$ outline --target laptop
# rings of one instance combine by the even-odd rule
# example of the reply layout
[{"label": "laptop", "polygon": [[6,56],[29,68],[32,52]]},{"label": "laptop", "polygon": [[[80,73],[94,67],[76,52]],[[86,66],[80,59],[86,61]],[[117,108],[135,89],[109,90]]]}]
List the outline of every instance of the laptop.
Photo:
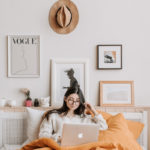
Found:
[{"label": "laptop", "polygon": [[73,146],[77,145],[84,144],[91,142],[95,142],[98,141],[99,130],[99,126],[95,124],[74,124],[64,123],[63,128],[62,135],[61,146]]}]

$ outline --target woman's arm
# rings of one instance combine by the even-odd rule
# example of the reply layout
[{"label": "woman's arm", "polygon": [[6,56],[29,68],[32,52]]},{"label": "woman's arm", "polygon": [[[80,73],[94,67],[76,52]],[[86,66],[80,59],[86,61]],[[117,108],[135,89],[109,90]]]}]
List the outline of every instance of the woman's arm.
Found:
[{"label": "woman's arm", "polygon": [[101,114],[97,114],[99,115],[95,115],[95,116],[91,118],[93,122],[94,122],[99,125],[99,129],[101,130],[105,130],[108,129],[108,125],[107,125],[106,121]]},{"label": "woman's arm", "polygon": [[53,129],[52,120],[50,117],[48,121],[46,118],[45,118],[41,124],[40,126],[39,137],[40,138],[45,137],[54,139],[57,143],[58,139],[59,136],[57,135],[59,134],[53,133]]},{"label": "woman's arm", "polygon": [[89,111],[91,111],[94,115],[95,116],[91,118],[92,121],[99,125],[100,129],[101,130],[105,130],[109,127],[108,126],[105,119],[104,119],[102,115],[98,113],[94,107],[90,104],[89,103],[85,103],[85,108]]}]

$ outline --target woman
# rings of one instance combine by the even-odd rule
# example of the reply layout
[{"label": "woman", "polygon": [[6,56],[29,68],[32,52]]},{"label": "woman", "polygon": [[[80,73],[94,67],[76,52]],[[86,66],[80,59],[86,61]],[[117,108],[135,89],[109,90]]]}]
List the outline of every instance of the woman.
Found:
[{"label": "woman", "polygon": [[[79,87],[72,87],[67,90],[64,97],[64,102],[62,107],[58,109],[51,110],[49,111],[45,114],[43,122],[42,122],[40,127],[39,138],[44,137],[53,138],[56,142],[60,143],[61,142],[61,138],[63,125],[65,123],[95,123],[99,125],[100,130],[106,130],[108,127],[106,122],[102,116],[103,115],[98,114],[94,107],[88,103],[85,103],[85,100],[81,90]],[[91,117],[91,115],[87,115],[85,114],[85,110],[90,111],[94,114],[94,117]]]}]

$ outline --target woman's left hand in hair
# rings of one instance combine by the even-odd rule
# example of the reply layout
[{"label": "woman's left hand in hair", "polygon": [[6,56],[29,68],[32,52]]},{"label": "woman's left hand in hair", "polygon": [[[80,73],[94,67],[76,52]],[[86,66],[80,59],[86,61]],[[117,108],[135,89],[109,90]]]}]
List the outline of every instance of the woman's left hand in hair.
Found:
[{"label": "woman's left hand in hair", "polygon": [[91,112],[95,114],[93,115],[98,115],[98,113],[94,107],[94,106],[87,102],[84,103],[86,109],[88,110],[86,111],[91,111]]}]

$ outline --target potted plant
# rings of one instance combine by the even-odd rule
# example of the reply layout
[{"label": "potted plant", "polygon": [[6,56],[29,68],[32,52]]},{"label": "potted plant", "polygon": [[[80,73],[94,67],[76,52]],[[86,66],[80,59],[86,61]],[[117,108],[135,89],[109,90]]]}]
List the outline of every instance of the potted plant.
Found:
[{"label": "potted plant", "polygon": [[25,104],[26,107],[31,107],[32,105],[32,100],[30,96],[30,90],[26,88],[24,88],[20,90],[25,94],[26,97]]}]

